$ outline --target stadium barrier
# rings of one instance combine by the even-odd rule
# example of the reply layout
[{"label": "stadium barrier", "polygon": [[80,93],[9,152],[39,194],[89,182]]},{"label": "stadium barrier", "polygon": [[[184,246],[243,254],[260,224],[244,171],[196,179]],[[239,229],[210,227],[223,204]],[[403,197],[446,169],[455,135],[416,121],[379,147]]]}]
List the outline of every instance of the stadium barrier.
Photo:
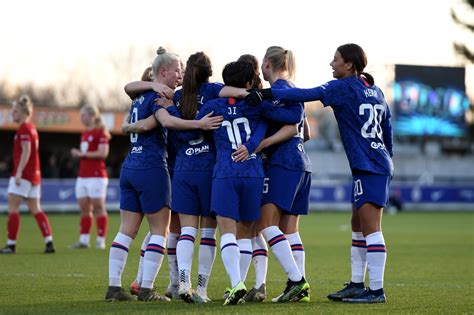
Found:
[{"label": "stadium barrier", "polygon": [[[438,185],[422,185],[410,183],[392,183],[390,186],[390,194],[391,204],[387,207],[395,207],[400,206],[402,210],[411,211],[432,211],[474,211],[474,184],[467,185],[454,185],[450,184]],[[317,211],[332,210],[348,211],[351,210],[350,200],[352,192],[351,185],[346,182],[319,183],[313,180],[310,195],[310,208]]]},{"label": "stadium barrier", "polygon": [[[411,211],[415,210],[474,211],[474,184],[468,185],[420,185],[404,183],[392,183],[391,188],[391,196],[401,204],[403,210]],[[321,182],[313,180],[310,195],[310,209],[314,211],[350,211],[351,185],[345,181]],[[41,204],[43,209],[48,212],[79,212],[75,196],[75,179],[43,179],[42,184],[42,191]],[[106,206],[109,211],[118,211],[120,196],[119,183],[118,179],[110,179],[107,194]],[[7,179],[0,179],[0,214],[8,211]],[[23,203],[21,210],[26,211],[26,207]]]}]

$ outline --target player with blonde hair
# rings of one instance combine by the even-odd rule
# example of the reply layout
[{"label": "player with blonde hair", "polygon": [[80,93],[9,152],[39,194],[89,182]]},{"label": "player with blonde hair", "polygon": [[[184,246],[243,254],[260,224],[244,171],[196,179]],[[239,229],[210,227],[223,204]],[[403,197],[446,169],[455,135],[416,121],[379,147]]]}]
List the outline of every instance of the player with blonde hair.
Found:
[{"label": "player with blonde hair", "polygon": [[82,133],[80,147],[71,149],[71,157],[80,159],[79,175],[76,182],[75,191],[77,200],[81,211],[80,228],[80,237],[78,242],[70,246],[70,248],[86,248],[90,247],[89,241],[94,209],[96,212],[96,217],[97,235],[96,248],[101,249],[106,249],[105,240],[108,224],[108,218],[105,203],[108,180],[105,162],[109,152],[109,140],[111,137],[105,125],[98,108],[93,105],[85,105],[80,109],[81,122],[87,129]]},{"label": "player with blonde hair", "polygon": [[8,197],[9,207],[7,225],[8,238],[6,247],[0,250],[0,254],[12,254],[16,253],[16,242],[20,226],[20,220],[19,209],[22,201],[26,200],[29,211],[34,215],[44,239],[46,246],[44,253],[54,253],[55,251],[53,244],[52,232],[47,215],[41,210],[40,203],[40,189],[41,177],[39,153],[38,154],[39,140],[38,133],[35,125],[31,123],[33,111],[33,104],[28,96],[23,95],[13,105],[12,115],[13,121],[19,125],[14,139],[13,160],[13,171],[8,184]]},{"label": "player with blonde hair", "polygon": [[[197,129],[195,128],[211,129],[220,124],[222,118],[216,117],[210,118],[210,115],[199,121],[186,121],[170,116],[164,108],[155,105],[156,92],[150,91],[138,95],[132,102],[130,113],[132,123],[138,120],[147,121],[143,127],[145,132],[138,134],[129,129],[131,148],[123,164],[120,179],[121,201],[120,199],[121,219],[120,229],[111,246],[109,257],[109,285],[105,300],[110,301],[126,301],[132,299],[123,289],[121,283],[121,277],[128,255],[128,249],[132,241],[136,236],[142,220],[145,215],[150,227],[151,236],[145,251],[143,259],[143,275],[138,294],[138,301],[170,301],[167,297],[162,296],[154,290],[154,281],[161,267],[166,245],[166,237],[168,232],[170,216],[170,180],[166,162],[166,128]],[[180,59],[176,54],[170,53],[160,47],[152,66],[155,82],[168,86],[173,91],[181,78],[181,68]],[[153,117],[148,121],[144,118]]]}]

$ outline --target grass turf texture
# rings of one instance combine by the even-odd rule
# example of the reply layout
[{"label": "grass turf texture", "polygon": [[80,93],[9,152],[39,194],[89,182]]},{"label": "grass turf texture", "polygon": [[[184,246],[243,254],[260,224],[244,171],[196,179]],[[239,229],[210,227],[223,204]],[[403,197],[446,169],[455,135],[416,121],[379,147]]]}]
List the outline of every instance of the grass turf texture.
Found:
[{"label": "grass turf texture", "polygon": [[[144,303],[140,302],[110,303],[104,301],[108,280],[108,252],[109,246],[118,229],[119,218],[117,214],[110,215],[108,246],[106,252],[93,248],[82,250],[71,250],[66,247],[78,240],[79,215],[50,215],[57,253],[52,255],[42,254],[44,246],[34,219],[31,215],[22,215],[20,235],[16,255],[0,255],[0,314],[27,313],[98,313],[103,314],[148,313],[231,313],[280,313],[284,312],[345,314],[350,313],[438,313],[474,313],[473,287],[474,279],[474,213],[405,213],[385,216],[383,226],[388,252],[388,259],[385,275],[385,290],[388,300],[387,304],[367,305],[349,305],[327,300],[326,295],[342,288],[342,284],[350,278],[350,213],[314,213],[301,219],[301,232],[306,252],[306,276],[312,287],[311,303],[274,304],[269,301],[283,290],[286,279],[282,270],[274,258],[270,257],[267,284],[267,299],[265,303],[222,307],[222,295],[229,282],[218,253],[216,259],[208,293],[213,302],[203,305],[186,304],[181,301]],[[139,247],[145,233],[145,223],[139,235],[130,248],[128,262],[123,275],[123,284],[126,290],[136,274],[139,255]],[[169,282],[166,257],[155,284],[159,292],[163,294]],[[5,243],[6,215],[0,215],[1,243]],[[246,288],[253,286],[254,273],[251,265]],[[193,282],[196,283],[197,260],[193,264]],[[95,235],[90,243],[95,246]]]}]

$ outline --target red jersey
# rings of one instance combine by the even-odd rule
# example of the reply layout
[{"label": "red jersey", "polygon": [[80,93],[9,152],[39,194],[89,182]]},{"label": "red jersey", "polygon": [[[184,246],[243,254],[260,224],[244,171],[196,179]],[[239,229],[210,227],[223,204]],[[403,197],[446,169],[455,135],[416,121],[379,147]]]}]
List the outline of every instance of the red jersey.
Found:
[{"label": "red jersey", "polygon": [[[81,138],[80,150],[83,152],[90,152],[97,151],[100,144],[108,144],[109,140],[106,135],[103,129],[99,128],[93,128],[95,129],[88,130],[82,133]],[[107,177],[106,167],[104,159],[81,158],[80,162],[79,177]]]},{"label": "red jersey", "polygon": [[19,127],[16,133],[14,138],[13,161],[13,169],[12,176],[16,176],[17,169],[19,164],[22,151],[21,142],[29,142],[31,146],[30,155],[25,167],[22,173],[22,179],[30,181],[32,185],[36,185],[40,184],[41,180],[41,176],[39,155],[38,151],[39,143],[39,137],[35,125],[31,123],[23,122]]}]

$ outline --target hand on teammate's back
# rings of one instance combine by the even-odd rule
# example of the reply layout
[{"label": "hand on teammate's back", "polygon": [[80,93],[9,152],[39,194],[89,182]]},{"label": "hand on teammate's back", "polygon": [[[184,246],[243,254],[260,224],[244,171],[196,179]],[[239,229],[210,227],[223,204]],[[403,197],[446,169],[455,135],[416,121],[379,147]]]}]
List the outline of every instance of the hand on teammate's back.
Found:
[{"label": "hand on teammate's back", "polygon": [[263,100],[268,99],[272,99],[272,93],[271,88],[267,88],[269,89],[254,89],[249,91],[250,93],[245,97],[245,101],[249,104],[253,106],[260,104]]},{"label": "hand on teammate's back", "polygon": [[212,116],[213,112],[210,112],[210,113],[204,116],[199,120],[200,124],[200,129],[207,130],[211,130],[216,129],[220,127],[223,120],[223,116]]},{"label": "hand on teammate's back", "polygon": [[242,144],[237,148],[237,150],[233,152],[232,156],[232,160],[235,162],[241,162],[246,160],[249,156],[249,152],[246,146]]}]

